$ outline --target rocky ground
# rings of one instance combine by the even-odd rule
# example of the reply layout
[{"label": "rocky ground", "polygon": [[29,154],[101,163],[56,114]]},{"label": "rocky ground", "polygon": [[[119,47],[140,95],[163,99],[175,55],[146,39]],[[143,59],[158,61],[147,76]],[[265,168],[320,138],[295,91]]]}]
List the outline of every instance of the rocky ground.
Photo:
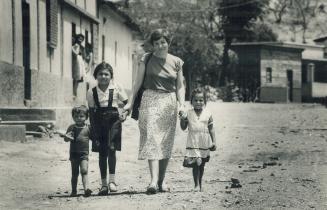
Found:
[{"label": "rocky ground", "polygon": [[[0,141],[0,209],[115,209],[297,209],[327,209],[327,158],[326,154],[327,134],[327,109],[321,105],[307,104],[284,105],[278,104],[254,104],[210,103],[209,107],[214,114],[216,132],[218,139],[218,150],[212,153],[210,162],[206,165],[204,177],[204,192],[192,192],[193,183],[190,169],[182,167],[183,154],[186,140],[186,133],[178,129],[173,157],[170,162],[167,173],[167,181],[173,190],[169,193],[161,193],[154,195],[145,195],[145,189],[150,179],[146,161],[137,161],[138,130],[136,121],[129,119],[124,123],[123,144],[122,152],[118,153],[117,176],[117,182],[120,192],[106,196],[97,196],[100,181],[96,153],[90,154],[89,173],[90,185],[94,194],[90,197],[86,198],[81,195],[73,198],[69,197],[70,191],[70,163],[68,159],[69,145],[58,137],[52,138],[29,138],[25,143],[19,143]],[[232,178],[239,181],[239,185],[231,183]],[[82,186],[79,182],[79,193],[82,194]]]}]

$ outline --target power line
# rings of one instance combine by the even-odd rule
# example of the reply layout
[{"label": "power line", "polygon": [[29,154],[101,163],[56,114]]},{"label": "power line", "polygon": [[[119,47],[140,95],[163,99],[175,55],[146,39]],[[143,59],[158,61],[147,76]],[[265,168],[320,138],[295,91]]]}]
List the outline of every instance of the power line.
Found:
[{"label": "power line", "polygon": [[[191,13],[205,12],[210,11],[210,8],[205,8],[207,9],[197,9],[191,10],[193,9],[187,10],[181,10],[163,11],[158,10],[154,11],[155,10],[147,11],[142,11],[142,13],[148,14],[159,13],[163,14],[176,13],[186,13],[193,12]],[[250,4],[255,3],[261,4],[263,3],[259,0],[250,0],[247,2],[234,4],[232,5],[221,7],[218,8],[218,10],[228,9],[230,8],[234,8]]]},{"label": "power line", "polygon": [[246,5],[248,4],[257,3],[261,4],[263,3],[259,0],[250,0],[250,1],[242,3],[231,5],[218,8],[219,10],[233,8]]}]

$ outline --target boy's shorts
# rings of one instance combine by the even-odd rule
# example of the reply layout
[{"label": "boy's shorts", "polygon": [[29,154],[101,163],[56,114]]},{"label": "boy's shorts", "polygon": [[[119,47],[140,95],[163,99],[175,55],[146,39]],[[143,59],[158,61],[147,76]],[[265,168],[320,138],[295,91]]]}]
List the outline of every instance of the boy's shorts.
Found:
[{"label": "boy's shorts", "polygon": [[88,160],[89,153],[87,152],[72,152],[71,151],[69,160],[72,161],[77,161]]}]

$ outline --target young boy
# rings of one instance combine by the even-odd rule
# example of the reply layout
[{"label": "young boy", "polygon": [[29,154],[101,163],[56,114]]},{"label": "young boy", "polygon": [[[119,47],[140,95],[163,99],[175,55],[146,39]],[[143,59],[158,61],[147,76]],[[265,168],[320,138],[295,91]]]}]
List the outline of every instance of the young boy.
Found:
[{"label": "young boy", "polygon": [[67,130],[66,134],[59,134],[66,142],[70,142],[70,157],[72,174],[71,183],[72,189],[71,196],[77,196],[77,185],[79,173],[79,167],[82,178],[82,181],[84,189],[84,195],[87,197],[91,195],[92,191],[88,187],[89,183],[88,182],[88,161],[89,149],[90,131],[90,127],[85,123],[88,118],[88,108],[83,105],[73,108],[72,112],[72,116],[75,123],[69,126]]}]

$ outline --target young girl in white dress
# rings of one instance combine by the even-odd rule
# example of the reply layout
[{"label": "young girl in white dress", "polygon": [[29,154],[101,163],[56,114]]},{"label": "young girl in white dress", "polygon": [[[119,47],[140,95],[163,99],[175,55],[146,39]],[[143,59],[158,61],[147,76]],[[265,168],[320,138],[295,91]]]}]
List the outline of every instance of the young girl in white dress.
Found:
[{"label": "young girl in white dress", "polygon": [[205,163],[209,161],[210,157],[210,151],[216,151],[216,140],[214,128],[212,115],[209,110],[205,107],[206,103],[206,94],[202,89],[198,88],[192,91],[191,100],[192,108],[185,113],[180,113],[180,124],[182,129],[185,130],[188,126],[188,134],[186,146],[186,152],[184,161],[183,165],[186,167],[190,167],[193,168],[193,175],[195,187],[194,188],[195,191],[202,191],[202,178],[203,176]]}]

